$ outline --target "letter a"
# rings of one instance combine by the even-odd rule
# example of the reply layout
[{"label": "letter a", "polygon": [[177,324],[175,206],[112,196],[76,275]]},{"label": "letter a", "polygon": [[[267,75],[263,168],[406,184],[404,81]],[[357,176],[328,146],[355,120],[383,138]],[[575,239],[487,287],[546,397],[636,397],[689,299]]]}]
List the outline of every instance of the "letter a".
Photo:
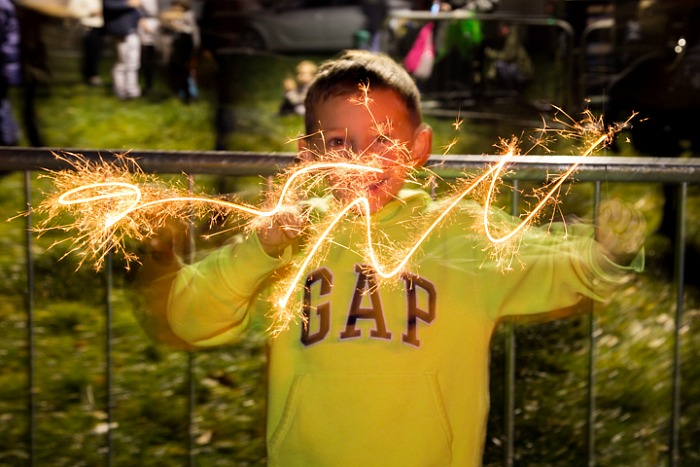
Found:
[{"label": "letter a", "polygon": [[[357,319],[367,319],[375,321],[375,329],[369,332],[371,337],[385,339],[391,339],[391,333],[387,330],[375,275],[375,273],[369,266],[363,265],[355,265],[355,271],[358,275],[355,288],[347,318],[345,330],[341,332],[339,338],[344,339],[355,338],[361,336],[362,331],[356,327]],[[361,307],[363,297],[369,294],[371,305],[370,309]]]}]

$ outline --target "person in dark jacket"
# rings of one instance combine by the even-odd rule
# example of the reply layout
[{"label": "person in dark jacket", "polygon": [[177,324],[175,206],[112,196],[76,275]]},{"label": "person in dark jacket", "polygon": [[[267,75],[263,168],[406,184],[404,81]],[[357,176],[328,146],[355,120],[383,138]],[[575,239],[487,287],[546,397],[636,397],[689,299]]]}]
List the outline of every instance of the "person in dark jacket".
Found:
[{"label": "person in dark jacket", "polygon": [[361,3],[362,8],[366,21],[365,27],[370,35],[368,49],[374,52],[379,52],[381,49],[381,31],[388,14],[388,0],[363,0]]},{"label": "person in dark jacket", "polygon": [[12,113],[12,108],[8,96],[9,88],[20,84],[21,78],[20,52],[19,47],[20,40],[19,27],[13,2],[9,0],[0,0],[0,146],[13,146],[18,143],[19,135],[19,129]]},{"label": "person in dark jacket", "polygon": [[140,10],[141,0],[103,0],[104,29],[107,34],[113,36],[116,41],[116,60],[112,70],[113,87],[115,95],[120,99],[131,99],[139,97],[141,93],[139,82],[139,75],[141,46],[138,31],[138,27],[142,14]]}]

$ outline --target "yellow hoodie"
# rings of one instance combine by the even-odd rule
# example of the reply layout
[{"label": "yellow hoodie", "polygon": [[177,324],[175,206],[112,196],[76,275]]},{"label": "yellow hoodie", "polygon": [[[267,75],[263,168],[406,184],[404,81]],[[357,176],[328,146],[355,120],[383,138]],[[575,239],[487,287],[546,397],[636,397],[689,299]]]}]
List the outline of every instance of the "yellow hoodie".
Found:
[{"label": "yellow hoodie", "polygon": [[[380,281],[356,248],[365,240],[365,227],[349,221],[335,231],[329,251],[304,276],[291,304],[307,317],[308,325],[297,319],[288,330],[270,340],[268,426],[268,457],[270,466],[481,466],[488,405],[488,367],[490,338],[499,317],[546,312],[572,306],[586,296],[598,300],[622,279],[628,268],[618,267],[602,256],[587,227],[585,236],[573,235],[569,226],[567,239],[553,227],[529,229],[519,241],[519,250],[510,270],[506,270],[489,256],[475,205],[465,204],[429,237],[403,274],[387,282]],[[255,235],[221,249],[179,272],[168,297],[168,320],[176,335],[195,346],[219,345],[236,339],[245,329],[252,311],[263,304],[258,295],[272,274],[291,260],[291,253],[281,260],[265,255]],[[371,217],[378,238],[399,242],[412,238],[414,231],[421,228],[423,216],[443,209],[423,192],[403,190],[400,197]]]}]

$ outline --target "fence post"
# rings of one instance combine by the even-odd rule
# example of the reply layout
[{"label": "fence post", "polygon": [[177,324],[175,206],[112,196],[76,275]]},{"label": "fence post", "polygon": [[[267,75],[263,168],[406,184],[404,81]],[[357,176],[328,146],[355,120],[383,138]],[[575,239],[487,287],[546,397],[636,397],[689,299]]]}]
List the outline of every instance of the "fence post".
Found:
[{"label": "fence post", "polygon": [[112,395],[113,373],[112,338],[112,318],[113,312],[112,301],[113,279],[113,253],[111,249],[106,256],[105,284],[106,288],[105,293],[105,355],[105,400],[106,422],[107,429],[105,433],[106,451],[106,456],[105,461],[107,466],[113,465],[113,444],[112,431],[114,427],[113,420],[113,402]]},{"label": "fence post", "polygon": [[34,263],[32,249],[33,244],[32,237],[31,192],[31,171],[25,170],[24,177],[25,210],[27,214],[25,218],[25,251],[26,273],[26,293],[25,297],[26,317],[27,373],[27,387],[28,391],[27,398],[27,438],[28,466],[33,467],[35,458],[35,427],[36,417],[35,360],[34,323],[34,304],[35,288]]},{"label": "fence post", "polygon": [[[196,356],[193,351],[187,351],[187,382],[188,386],[187,391],[188,395],[187,416],[187,454],[188,458],[187,463],[188,467],[195,467],[195,415],[194,415],[196,403],[196,383],[195,378]],[[194,212],[192,212],[188,223],[188,233],[186,259],[188,264],[192,264],[195,259],[195,235]],[[195,183],[193,174],[186,174],[190,194],[194,193]]]},{"label": "fence post", "polygon": [[680,335],[682,324],[684,301],[685,250],[686,234],[686,211],[688,183],[683,181],[678,188],[679,194],[678,199],[674,256],[674,281],[676,288],[676,302],[673,353],[672,386],[672,406],[670,428],[669,467],[677,467],[679,459],[680,401],[681,376],[680,359]]},{"label": "fence post", "polygon": [[[515,404],[514,400],[515,382],[515,348],[516,344],[515,333],[515,324],[511,321],[505,322],[505,349],[504,405],[504,452],[503,465],[506,467],[512,467],[514,462],[514,416]],[[519,196],[518,193],[518,180],[514,180],[512,194],[511,211],[514,216],[518,215]]]},{"label": "fence post", "polygon": [[[588,380],[587,387],[588,391],[587,402],[587,455],[587,466],[592,467],[596,464],[595,455],[595,424],[596,394],[595,390],[596,378],[595,370],[597,334],[597,325],[595,316],[593,303],[590,303],[588,312],[589,318],[589,327]],[[597,180],[594,184],[593,205],[593,224],[597,227],[599,220],[599,213],[601,197],[601,182]]]}]

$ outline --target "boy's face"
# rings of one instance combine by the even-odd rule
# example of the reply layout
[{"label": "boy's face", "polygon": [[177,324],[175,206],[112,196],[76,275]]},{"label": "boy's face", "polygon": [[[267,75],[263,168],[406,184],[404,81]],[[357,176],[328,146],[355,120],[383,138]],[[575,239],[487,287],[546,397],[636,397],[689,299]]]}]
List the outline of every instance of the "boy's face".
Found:
[{"label": "boy's face", "polygon": [[322,157],[332,160],[363,164],[382,169],[382,173],[368,172],[341,172],[328,178],[334,195],[341,200],[348,202],[363,196],[368,198],[371,213],[376,212],[396,196],[404,183],[408,172],[424,163],[429,156],[433,133],[427,125],[416,128],[409,117],[407,109],[397,93],[388,89],[378,88],[369,90],[367,94],[359,91],[356,95],[342,95],[329,98],[319,104],[315,110],[321,135],[303,143]]}]

